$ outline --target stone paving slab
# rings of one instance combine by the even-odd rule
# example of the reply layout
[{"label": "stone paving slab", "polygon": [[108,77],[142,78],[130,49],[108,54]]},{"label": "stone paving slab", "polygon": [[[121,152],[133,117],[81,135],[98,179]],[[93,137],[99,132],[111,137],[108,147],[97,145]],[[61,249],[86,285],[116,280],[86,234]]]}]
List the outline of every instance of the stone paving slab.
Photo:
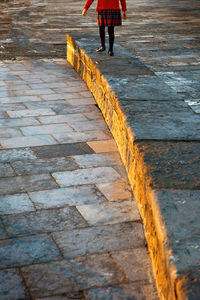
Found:
[{"label": "stone paving slab", "polygon": [[43,211],[32,214],[10,216],[2,217],[1,219],[5,227],[9,237],[26,236],[28,235],[55,232],[65,230],[70,230],[79,228],[83,227],[87,227],[87,218],[83,219],[76,209],[72,207],[67,207],[63,209],[51,210]]},{"label": "stone paving slab", "polygon": [[102,130],[94,131],[96,130],[91,130],[89,131],[80,132],[66,133],[62,133],[64,134],[57,133],[53,135],[54,137],[59,143],[64,144],[69,143],[69,144],[73,143],[86,142],[93,141],[106,140],[110,139],[111,135],[109,132],[109,131]]},{"label": "stone paving slab", "polygon": [[[147,169],[147,174],[151,176],[151,186],[154,188],[187,189],[199,189],[200,184],[199,163],[199,159],[200,151],[199,142],[187,142],[181,141],[177,143],[167,141],[163,144],[160,140],[155,142],[142,142],[138,143],[138,147],[141,154],[143,155],[144,161],[148,166]],[[164,156],[166,159],[162,159]]]},{"label": "stone paving slab", "polygon": [[37,125],[41,124],[34,118],[29,117],[25,118],[21,118],[5,119],[0,119],[0,127],[6,128],[7,127],[19,127],[26,126]]},{"label": "stone paving slab", "polygon": [[60,158],[44,159],[40,159],[36,160],[23,162],[21,161],[11,163],[11,164],[17,175],[31,175],[41,173],[39,174],[46,173],[50,173],[59,171],[74,170],[77,168],[77,164],[76,164],[69,158],[62,157]]},{"label": "stone paving slab", "polygon": [[[105,166],[120,165],[121,163],[121,159],[118,152],[114,152],[110,151],[112,152],[107,152],[101,153],[78,155],[72,156],[73,160],[78,164],[80,168],[94,167]],[[102,146],[104,146],[105,146],[105,145],[102,140]],[[90,144],[92,147],[91,143],[90,141]],[[105,151],[105,147],[104,148]]]},{"label": "stone paving slab", "polygon": [[[110,251],[114,251],[135,248],[144,246],[145,240],[144,242],[143,230],[142,225],[138,223],[134,222],[127,222],[123,223],[108,225],[94,227],[68,232],[66,231],[55,233],[53,235],[63,254],[65,258],[73,258],[81,256],[88,254],[101,253],[105,253]],[[78,240],[81,245],[81,249],[77,244]]]},{"label": "stone paving slab", "polygon": [[[91,290],[99,288],[103,290],[114,286],[120,295],[124,292],[123,284],[136,289],[131,295],[137,294],[147,300],[158,299],[140,217],[117,147],[91,94],[72,68],[63,60],[23,60],[0,62],[0,66],[3,70],[5,85],[0,85],[6,92],[8,87],[5,77],[10,71],[17,87],[12,94],[13,101],[15,91],[22,93],[28,84],[27,93],[30,93],[30,86],[34,89],[36,83],[43,90],[42,83],[46,82],[43,89],[52,88],[52,95],[40,93],[36,88],[38,95],[35,102],[35,92],[29,97],[16,98],[16,103],[24,106],[23,110],[15,105],[15,110],[9,109],[11,95],[6,106],[1,107],[10,113],[0,120],[2,131],[6,128],[19,130],[23,134],[31,135],[11,138],[7,137],[1,138],[0,161],[0,272],[0,298],[12,300],[23,299],[88,299]],[[119,256],[126,266],[135,262],[134,271],[121,268]],[[148,286],[149,295],[142,289],[138,285]],[[140,274],[140,280],[134,277],[134,272]],[[134,251],[134,260],[127,250]],[[136,253],[137,249],[141,254],[139,263],[139,257]],[[14,286],[15,292],[10,289],[9,285]],[[144,260],[144,268],[140,267]],[[60,90],[55,89],[57,84]]]},{"label": "stone paving slab", "polygon": [[9,240],[5,240],[0,242],[0,254],[1,256],[0,269],[5,269],[9,267],[17,267],[36,263],[40,263],[58,259],[61,258],[60,252],[55,244],[52,239],[48,236],[35,236],[31,237],[26,237],[15,239]]},{"label": "stone paving slab", "polygon": [[76,185],[83,185],[100,183],[111,182],[116,181],[121,179],[120,175],[111,167],[95,167],[97,168],[90,169],[90,168],[86,169],[82,169],[69,172],[70,171],[62,172],[57,172],[52,174],[56,181],[59,186],[64,187]]},{"label": "stone paving slab", "polygon": [[0,177],[8,177],[13,176],[15,175],[14,171],[10,165],[8,164],[1,164],[0,162]]},{"label": "stone paving slab", "polygon": [[[125,276],[122,270],[119,268],[108,254],[101,255],[95,255],[87,257],[80,258],[72,260],[67,260],[60,262],[54,262],[50,264],[46,265],[37,265],[24,268],[22,270],[26,279],[28,283],[31,287],[31,291],[34,297],[47,296],[53,296],[61,294],[68,294],[71,292],[79,291],[83,289],[88,289],[88,288],[112,284],[117,284],[128,281]],[[40,279],[38,279],[38,272],[40,275]]]},{"label": "stone paving slab", "polygon": [[97,184],[98,189],[102,192],[109,201],[118,201],[130,199],[132,196],[131,192],[130,187],[126,182],[121,182],[117,181],[119,182],[109,183],[109,184],[107,183]]},{"label": "stone paving slab", "polygon": [[140,221],[140,216],[137,209],[136,203],[133,203],[133,201],[127,201],[129,200],[121,202],[106,203],[102,203],[97,205],[85,205],[77,206],[77,208],[80,213],[88,223],[88,224],[93,225],[98,225],[115,224],[120,222],[129,221]]},{"label": "stone paving slab", "polygon": [[126,121],[127,125],[131,127],[134,134],[134,140],[179,140],[181,141],[186,140],[190,140],[192,141],[200,139],[199,133],[200,131],[200,117],[192,111],[188,109],[188,106],[183,103],[171,103],[165,102],[157,103],[149,101],[145,101],[141,102],[137,101],[129,101],[119,100],[122,107],[124,114],[128,116]]},{"label": "stone paving slab", "polygon": [[56,144],[56,141],[50,135],[46,135],[44,134],[42,135],[35,135],[32,137],[29,136],[15,137],[7,139],[0,139],[0,145],[4,148],[10,149],[11,148],[17,148],[30,147],[46,145],[52,145]]},{"label": "stone paving slab", "polygon": [[70,143],[70,142],[67,144],[46,146],[38,147],[33,147],[32,149],[37,156],[37,157],[42,159],[46,158],[59,157],[64,157],[74,155],[81,155],[85,154],[94,153],[92,149],[85,143]]},{"label": "stone paving slab", "polygon": [[6,270],[0,271],[0,295],[1,299],[9,300],[12,299],[24,299],[27,297],[25,284],[24,284],[23,280],[20,275],[16,270],[12,269],[8,270]]},{"label": "stone paving slab", "polygon": [[42,175],[36,174],[38,175],[22,176],[3,178],[0,179],[0,195],[12,194],[17,193],[29,192],[34,191],[41,190],[41,188],[48,189],[57,187],[57,185],[50,175],[48,174],[40,174]]},{"label": "stone paving slab", "polygon": [[0,215],[19,214],[19,213],[30,212],[35,211],[35,209],[27,194],[26,193],[23,193],[19,194],[9,195],[1,196],[0,199]]},{"label": "stone paving slab", "polygon": [[[67,206],[67,205],[71,206],[91,204],[104,202],[107,200],[106,199],[95,186],[96,185],[90,186],[80,186],[65,188],[47,190],[35,192],[30,192],[29,195],[35,206],[39,209],[57,208]],[[45,200],[48,198],[48,201]]]},{"label": "stone paving slab", "polygon": [[30,148],[26,148],[24,149],[16,149],[0,150],[0,162],[3,163],[15,161],[19,161],[32,160],[37,158],[34,153]]}]

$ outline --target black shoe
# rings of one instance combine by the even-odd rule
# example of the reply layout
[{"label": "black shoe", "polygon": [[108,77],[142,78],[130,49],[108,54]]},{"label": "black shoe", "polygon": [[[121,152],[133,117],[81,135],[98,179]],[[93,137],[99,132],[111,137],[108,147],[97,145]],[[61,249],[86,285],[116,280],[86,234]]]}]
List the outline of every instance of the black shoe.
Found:
[{"label": "black shoe", "polygon": [[113,51],[108,50],[110,51],[108,51],[108,56],[114,56],[114,55]]},{"label": "black shoe", "polygon": [[100,53],[98,52],[103,52],[107,49],[105,47],[101,47],[96,50],[96,52]]}]

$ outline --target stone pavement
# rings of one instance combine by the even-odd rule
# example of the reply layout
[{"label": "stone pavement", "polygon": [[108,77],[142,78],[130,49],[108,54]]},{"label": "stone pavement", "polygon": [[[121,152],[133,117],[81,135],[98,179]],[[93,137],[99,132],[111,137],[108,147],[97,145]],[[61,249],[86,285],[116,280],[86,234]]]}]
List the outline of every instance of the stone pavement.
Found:
[{"label": "stone pavement", "polygon": [[0,300],[27,299],[50,299],[54,300],[69,299],[158,299],[146,246],[141,219],[115,143],[91,94],[75,72],[64,59],[31,59],[20,61],[0,61],[0,147],[0,296]]},{"label": "stone pavement", "polygon": [[[110,81],[103,81],[104,85],[109,83],[111,90],[113,110],[108,106],[106,119],[115,136],[130,178],[144,223],[148,245],[154,265],[154,273],[157,279],[157,285],[162,299],[199,299],[200,276],[199,267],[199,243],[199,171],[200,167],[199,156],[200,152],[199,139],[199,104],[200,90],[199,86],[200,70],[199,45],[200,29],[200,2],[193,0],[127,0],[128,12],[128,19],[122,27],[116,30],[116,41],[115,56],[112,60],[108,60],[106,55],[101,59],[95,55],[93,50],[98,42],[96,23],[95,3],[84,19],[80,15],[83,5],[83,1],[77,0],[17,0],[11,0],[4,2],[0,1],[1,10],[0,23],[0,59],[15,59],[27,57],[65,57],[66,42],[65,37],[66,31],[80,43],[80,30],[82,41],[79,45],[91,59],[85,62],[91,62],[92,74],[97,71],[97,79],[102,79],[98,70],[107,78],[112,77]],[[98,101],[102,110],[106,111],[104,105]],[[100,99],[99,95],[104,97],[100,88],[100,93],[96,98]],[[128,147],[126,147],[127,137],[129,137]],[[36,140],[41,133],[37,132]],[[110,90],[105,88],[107,95]],[[126,123],[125,115],[129,116]],[[91,72],[88,77],[89,84]],[[1,113],[4,118],[6,113]],[[120,102],[115,101],[120,98]]]}]

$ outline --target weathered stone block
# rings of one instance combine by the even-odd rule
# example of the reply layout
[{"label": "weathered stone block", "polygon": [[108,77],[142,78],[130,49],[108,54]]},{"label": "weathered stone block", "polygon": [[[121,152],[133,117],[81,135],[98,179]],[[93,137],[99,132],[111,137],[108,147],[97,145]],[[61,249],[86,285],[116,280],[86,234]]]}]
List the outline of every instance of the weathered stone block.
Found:
[{"label": "weathered stone block", "polygon": [[[144,241],[143,230],[142,225],[134,222],[128,222],[124,223],[109,225],[95,227],[91,227],[86,229],[75,230],[70,232],[68,231],[53,234],[55,239],[65,258],[72,258],[83,255],[95,253],[105,253],[111,251],[121,250],[125,249],[136,248],[144,246]],[[81,244],[83,247],[76,247]]]},{"label": "weathered stone block", "polygon": [[53,173],[52,175],[55,179],[58,184],[62,187],[72,186],[77,185],[83,185],[100,183],[111,182],[116,181],[121,179],[121,176],[111,167],[98,167],[96,168],[92,168],[75,170],[70,172],[71,171]]},{"label": "weathered stone block", "polygon": [[11,270],[6,270],[0,271],[0,298],[5,300],[16,299],[25,299],[27,298],[26,289],[23,279],[16,270],[15,270],[9,269]]},{"label": "weathered stone block", "polygon": [[[124,274],[107,253],[102,255],[94,255],[77,259],[58,262],[48,263],[50,264],[37,265],[23,268],[22,270],[25,277],[30,287],[32,295],[35,297],[42,297],[49,296],[49,297],[60,294],[70,295],[81,290],[86,289],[93,287],[100,287],[109,284],[116,284],[124,282],[128,282]],[[40,274],[40,278],[38,278],[38,274]]]},{"label": "weathered stone block", "polygon": [[[95,186],[75,186],[77,187],[72,187],[55,189],[42,191],[34,192],[29,193],[31,199],[34,203],[38,209],[45,209],[58,207],[71,206],[99,203],[106,201],[105,197],[103,196]],[[48,198],[48,201],[45,200]]]},{"label": "weathered stone block", "polygon": [[48,210],[40,212],[27,214],[23,215],[18,215],[2,217],[2,221],[4,224],[8,233],[9,237],[23,236],[27,235],[47,233],[65,230],[70,230],[87,226],[87,224],[78,212],[76,208],[72,207],[67,207],[63,209],[52,210]]},{"label": "weathered stone block", "polygon": [[10,267],[16,267],[33,264],[38,263],[46,262],[57,259],[61,258],[60,253],[58,249],[53,241],[51,237],[43,236],[35,236],[33,237],[22,238],[3,241],[0,242],[0,255],[1,259],[0,264],[0,269],[4,269]]}]

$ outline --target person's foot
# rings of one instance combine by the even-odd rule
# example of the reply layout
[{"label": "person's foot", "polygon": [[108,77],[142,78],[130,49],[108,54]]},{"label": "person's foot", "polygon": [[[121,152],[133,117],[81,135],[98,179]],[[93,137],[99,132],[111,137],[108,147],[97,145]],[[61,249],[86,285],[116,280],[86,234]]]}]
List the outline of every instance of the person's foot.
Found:
[{"label": "person's foot", "polygon": [[96,52],[99,52],[97,53],[102,52],[106,50],[106,48],[101,46],[101,47],[96,50]]},{"label": "person's foot", "polygon": [[113,51],[109,50],[108,52],[108,56],[114,56],[114,55]]}]

